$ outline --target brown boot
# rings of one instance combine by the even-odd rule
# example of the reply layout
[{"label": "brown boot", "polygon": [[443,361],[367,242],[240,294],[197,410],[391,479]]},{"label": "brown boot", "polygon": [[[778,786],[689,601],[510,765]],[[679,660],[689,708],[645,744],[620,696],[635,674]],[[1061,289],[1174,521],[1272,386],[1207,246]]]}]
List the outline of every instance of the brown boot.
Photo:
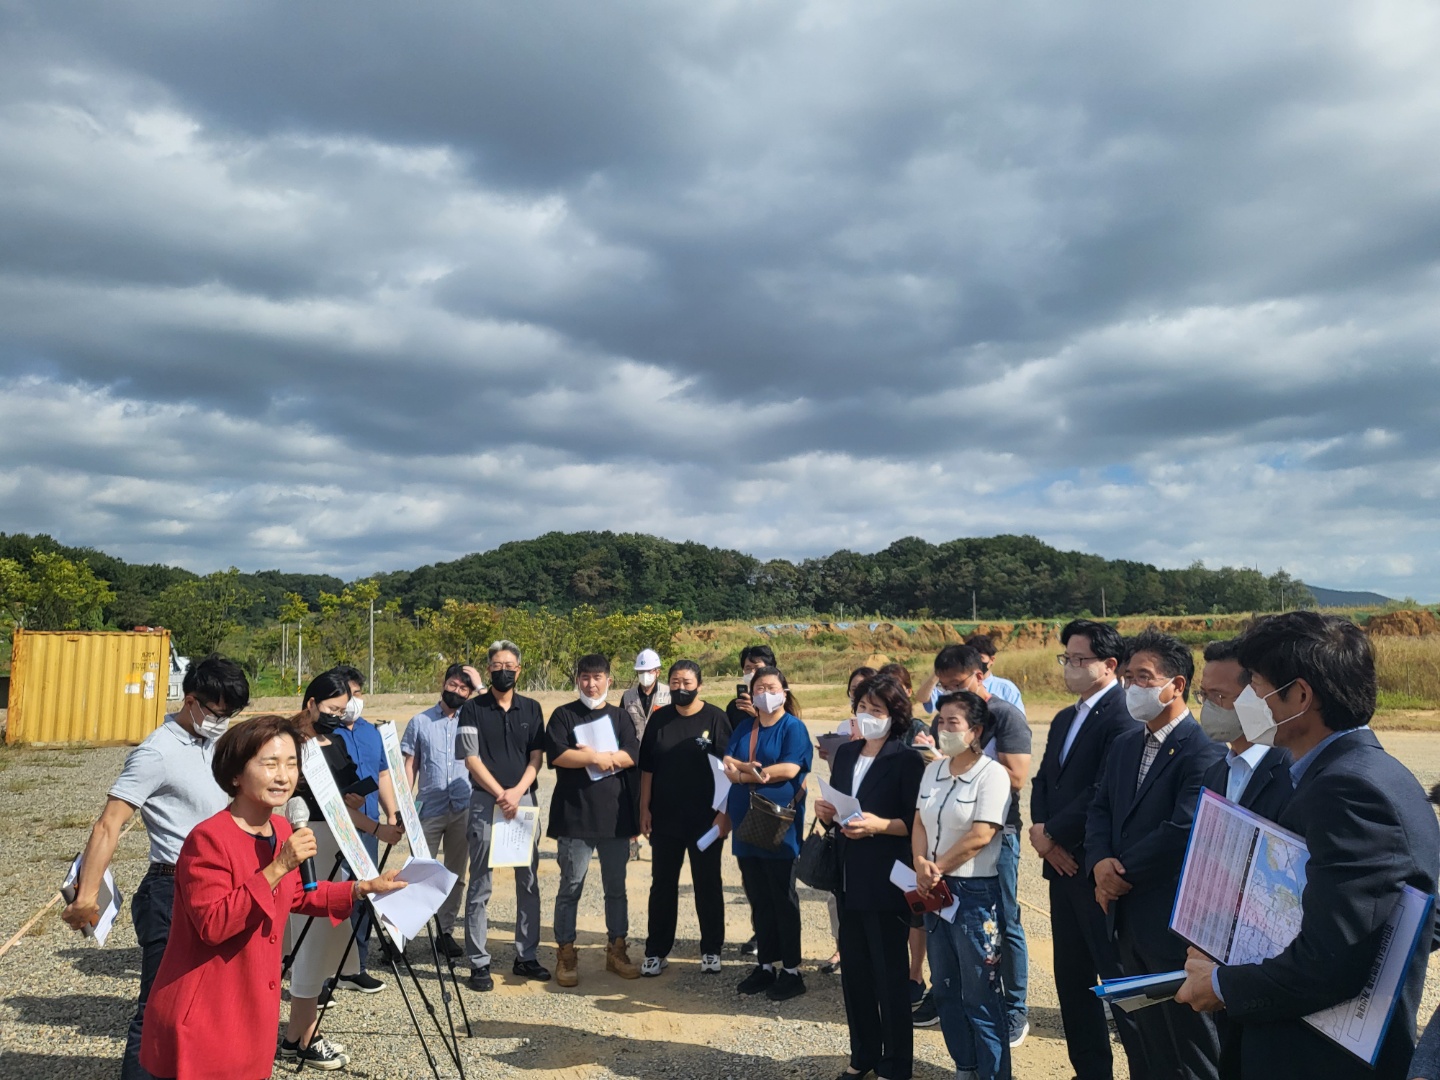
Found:
[{"label": "brown boot", "polygon": [[606,969],[626,979],[637,979],[640,975],[640,969],[629,960],[625,938],[621,937],[612,940],[607,948],[606,961]]},{"label": "brown boot", "polygon": [[557,951],[557,969],[555,975],[557,984],[561,987],[574,987],[578,985],[578,957],[573,943],[559,945]]}]

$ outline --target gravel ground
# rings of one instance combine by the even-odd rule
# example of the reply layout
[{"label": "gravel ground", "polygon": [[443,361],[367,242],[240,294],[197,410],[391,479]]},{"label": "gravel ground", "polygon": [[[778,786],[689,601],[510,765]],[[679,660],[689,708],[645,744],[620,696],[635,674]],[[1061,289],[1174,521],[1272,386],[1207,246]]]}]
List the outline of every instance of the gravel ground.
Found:
[{"label": "gravel ground", "polygon": [[[839,980],[812,970],[832,952],[823,895],[802,889],[807,995],[783,1005],[735,994],[735,985],[749,969],[730,944],[721,976],[698,974],[698,929],[683,876],[678,944],[664,976],[627,982],[603,971],[604,930],[598,865],[594,865],[579,912],[580,985],[575,991],[521,981],[509,975],[515,897],[502,870],[491,909],[496,992],[476,995],[461,987],[475,1037],[459,1039],[462,1058],[469,1076],[601,1078],[711,1077],[760,1080],[835,1076],[846,1066],[847,1042]],[[57,905],[0,962],[0,1074],[12,1080],[114,1076],[135,994],[139,956],[126,911],[104,949],[81,941],[59,921]],[[49,899],[87,832],[127,749],[0,750],[0,840],[6,855],[0,874],[0,941],[7,940]],[[341,994],[322,1030],[349,1047],[351,1075],[418,1080],[430,1070],[391,977],[379,995]],[[1029,859],[1020,876],[1031,953],[1031,1037],[1015,1055],[1016,1076],[1039,1080],[1069,1077],[1052,984],[1045,886]],[[1440,779],[1440,734],[1384,733],[1382,739],[1428,785]],[[630,867],[631,957],[638,964],[643,948],[649,849]],[[557,880],[553,840],[541,845],[542,963],[554,967],[550,923]],[[933,1080],[954,1075],[938,1029],[916,1031],[917,1079]],[[145,871],[148,843],[138,827],[122,840],[114,866],[123,893],[131,892]],[[727,939],[736,944],[749,936],[748,918],[735,861],[726,855]],[[426,992],[439,1010],[434,968],[423,970],[424,940],[408,949]],[[410,715],[412,701],[399,697],[366,704],[378,717]],[[1440,979],[1431,976],[1420,1022],[1440,999]],[[443,1075],[456,1073],[422,1015]],[[547,801],[553,774],[542,774],[542,806]],[[1048,730],[1042,723],[1035,728],[1037,751]],[[1117,1046],[1117,1077],[1126,1074]]]}]

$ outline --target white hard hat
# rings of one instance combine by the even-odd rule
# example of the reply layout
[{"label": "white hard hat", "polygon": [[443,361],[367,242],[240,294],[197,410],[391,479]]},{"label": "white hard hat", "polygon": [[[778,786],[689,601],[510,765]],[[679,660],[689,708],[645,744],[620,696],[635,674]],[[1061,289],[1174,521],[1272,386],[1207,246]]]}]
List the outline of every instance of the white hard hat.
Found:
[{"label": "white hard hat", "polygon": [[657,652],[652,649],[644,649],[638,655],[635,661],[634,670],[639,671],[654,670],[660,668],[662,662]]}]

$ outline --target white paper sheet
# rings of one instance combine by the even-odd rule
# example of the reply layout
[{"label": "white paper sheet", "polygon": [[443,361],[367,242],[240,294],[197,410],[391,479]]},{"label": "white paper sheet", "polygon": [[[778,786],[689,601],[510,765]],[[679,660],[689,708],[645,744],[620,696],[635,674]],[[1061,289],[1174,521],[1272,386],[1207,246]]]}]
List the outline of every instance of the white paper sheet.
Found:
[{"label": "white paper sheet", "polygon": [[832,804],[836,808],[835,823],[842,826],[853,820],[858,819],[863,814],[857,799],[834,788],[823,778],[817,775],[816,778],[820,788],[822,799]]},{"label": "white paper sheet", "polygon": [[[106,868],[97,892],[97,905],[99,909],[99,919],[94,927],[83,927],[81,932],[85,937],[92,938],[100,945],[104,945],[119,913],[121,904],[121,896],[115,884],[111,868]],[[68,904],[74,901],[82,863],[81,855],[77,855],[72,863],[60,891]]]},{"label": "white paper sheet", "polygon": [[[302,771],[344,858],[356,878],[363,880],[378,877],[378,871],[349,815],[348,809],[316,741],[312,739],[306,741],[302,753]],[[330,867],[317,867],[317,876],[329,873]]]},{"label": "white paper sheet", "polygon": [[398,732],[392,721],[374,724],[381,736],[391,779],[410,850],[416,859],[429,860],[431,856],[412,790],[406,776]]},{"label": "white paper sheet", "polygon": [[[903,892],[911,891],[917,889],[917,880],[914,870],[899,860],[894,861],[888,880]],[[952,924],[958,912],[959,901],[957,897],[950,905],[938,912],[939,917]]]},{"label": "white paper sheet", "polygon": [[540,812],[538,807],[521,805],[513,819],[507,819],[498,805],[493,810],[489,855],[490,868],[531,866]]},{"label": "white paper sheet", "polygon": [[[578,746],[600,752],[618,752],[619,748],[612,721],[608,714],[596,720],[574,726],[574,735]],[[592,766],[587,766],[587,773],[592,781],[598,781],[615,775],[615,770],[607,771],[600,770]]]},{"label": "white paper sheet", "polygon": [[457,880],[456,876],[437,861],[410,858],[396,876],[408,883],[406,888],[385,895],[372,897],[375,911],[386,924],[390,933],[398,938],[397,944],[401,945],[417,936],[442,905]]},{"label": "white paper sheet", "polygon": [[712,826],[697,842],[696,846],[699,851],[705,851],[717,841],[720,837],[719,826]]},{"label": "white paper sheet", "polygon": [[727,808],[728,797],[732,784],[731,780],[725,774],[723,764],[721,760],[712,755],[707,755],[712,774],[714,785],[714,796],[712,800],[712,809],[719,813]]}]

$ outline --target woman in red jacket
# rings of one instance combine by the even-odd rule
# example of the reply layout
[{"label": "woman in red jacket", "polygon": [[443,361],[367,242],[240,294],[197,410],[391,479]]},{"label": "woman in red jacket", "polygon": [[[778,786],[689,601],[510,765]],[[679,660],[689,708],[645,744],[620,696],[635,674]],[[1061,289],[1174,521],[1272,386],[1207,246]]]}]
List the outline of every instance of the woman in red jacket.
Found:
[{"label": "woman in red jacket", "polygon": [[293,912],[343,921],[362,894],[385,894],[402,887],[393,870],[376,879],[359,882],[320,882],[315,892],[304,893],[296,868],[317,849],[310,829],[293,830],[285,819],[274,814],[292,795],[298,779],[302,731],[288,718],[267,714],[233,726],[218,740],[211,767],[217,783],[234,797],[229,807],[198,825],[186,839],[177,864],[175,910],[170,938],[151,993],[141,1051],[141,1064],[153,1077],[183,1080],[257,1080],[271,1076],[279,1018],[282,947],[286,919]]}]

